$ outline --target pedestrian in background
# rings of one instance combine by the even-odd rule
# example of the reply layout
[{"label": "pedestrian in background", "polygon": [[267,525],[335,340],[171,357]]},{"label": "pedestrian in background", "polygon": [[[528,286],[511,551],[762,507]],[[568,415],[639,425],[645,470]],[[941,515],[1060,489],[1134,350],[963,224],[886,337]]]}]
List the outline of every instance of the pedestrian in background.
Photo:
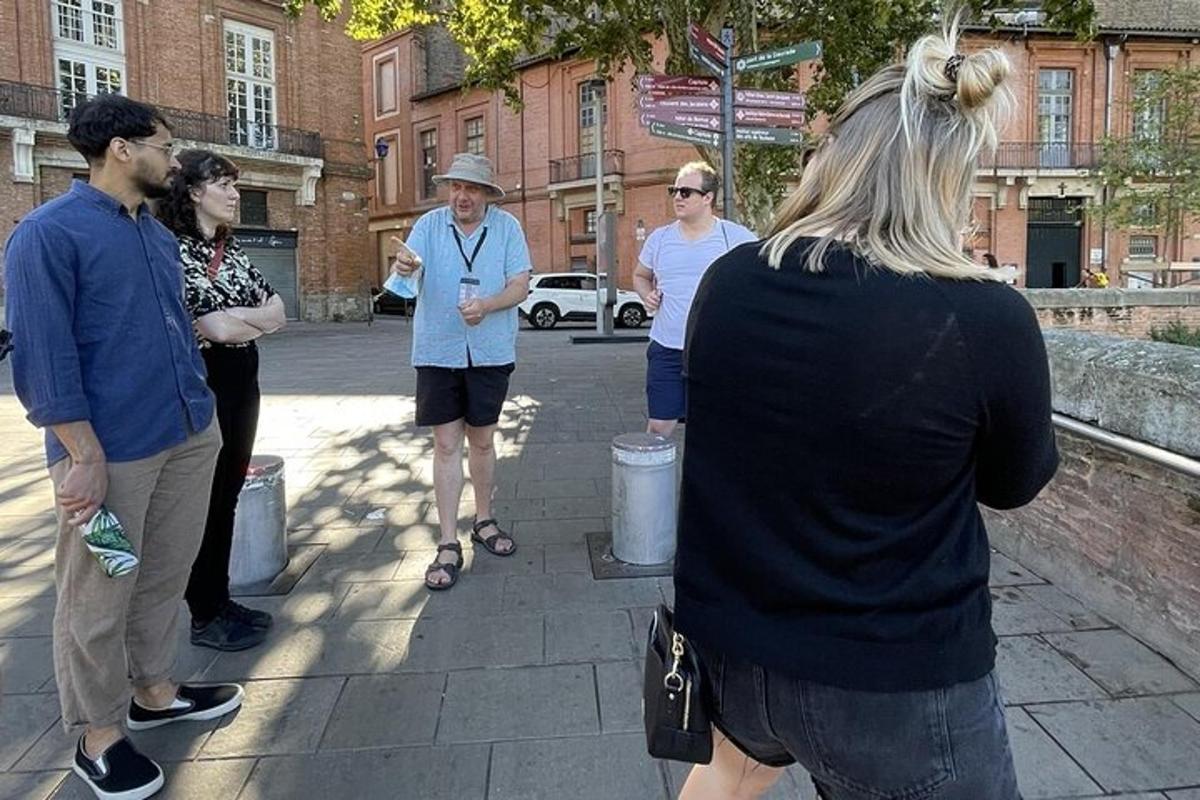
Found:
[{"label": "pedestrian in background", "polygon": [[653,231],[644,244],[633,277],[634,286],[646,308],[654,314],[647,355],[648,432],[670,437],[686,411],[686,390],[682,372],[685,328],[696,289],[705,272],[714,260],[738,245],[755,240],[756,236],[745,227],[716,217],[714,207],[720,183],[715,170],[705,162],[691,162],[680,168],[672,185],[667,189],[672,197],[676,221]]},{"label": "pedestrian in background", "polygon": [[953,24],[947,32],[918,40],[904,62],[882,69],[851,92],[776,218],[763,248],[740,247],[711,266],[697,294],[687,346],[688,417],[675,574],[676,623],[705,664],[715,731],[714,761],[689,773],[680,800],[757,798],[795,761],[808,770],[825,800],[914,797],[930,800],[1018,800],[1018,792],[994,667],[996,646],[988,587],[990,550],[978,503],[1003,510],[1029,503],[1051,478],[1057,465],[1046,354],[1035,314],[1023,298],[961,252],[980,149],[995,146],[1010,64],[996,49],[960,55]]},{"label": "pedestrian in background", "polygon": [[245,607],[230,598],[229,573],[236,506],[252,456],[260,409],[258,337],[281,330],[285,323],[284,303],[249,260],[231,231],[238,207],[238,167],[225,157],[203,150],[186,150],[178,156],[180,167],[173,179],[170,194],[158,204],[158,216],[177,237],[184,274],[186,303],[195,325],[197,339],[207,370],[207,382],[216,399],[216,412],[223,440],[214,475],[202,545],[192,567],[185,597],[191,614],[191,644],[225,651],[244,650],[262,642],[273,622],[270,613]]}]

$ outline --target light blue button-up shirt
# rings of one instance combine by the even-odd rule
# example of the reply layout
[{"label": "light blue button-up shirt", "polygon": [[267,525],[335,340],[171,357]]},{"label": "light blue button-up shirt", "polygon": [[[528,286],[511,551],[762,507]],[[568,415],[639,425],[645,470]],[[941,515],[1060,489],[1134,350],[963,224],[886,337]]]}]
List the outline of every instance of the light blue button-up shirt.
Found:
[{"label": "light blue button-up shirt", "polygon": [[[477,366],[498,366],[515,363],[515,342],[518,329],[518,313],[515,307],[486,315],[478,325],[468,327],[457,308],[460,280],[467,276],[480,279],[479,297],[489,297],[501,293],[512,278],[531,269],[531,260],[525,237],[517,218],[490,204],[481,223],[468,237],[454,224],[452,209],[446,206],[428,212],[417,221],[406,242],[423,260],[415,315],[412,354],[413,366],[464,368],[469,364]],[[486,235],[469,271],[465,260],[474,254],[485,229]],[[454,236],[456,229],[461,240],[462,252]]]}]

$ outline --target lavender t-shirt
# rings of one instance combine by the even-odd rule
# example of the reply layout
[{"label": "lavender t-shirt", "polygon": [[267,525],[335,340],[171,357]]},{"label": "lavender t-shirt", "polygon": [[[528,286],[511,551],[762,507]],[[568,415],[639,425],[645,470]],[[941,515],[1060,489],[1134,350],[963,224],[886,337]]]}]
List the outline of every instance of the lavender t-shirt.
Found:
[{"label": "lavender t-shirt", "polygon": [[655,273],[656,286],[662,293],[662,303],[654,318],[649,338],[665,347],[683,350],[687,319],[697,287],[706,270],[716,259],[735,246],[758,239],[751,231],[739,224],[717,219],[708,235],[691,242],[682,236],[679,221],[654,230],[647,239],[639,257],[640,263]]}]

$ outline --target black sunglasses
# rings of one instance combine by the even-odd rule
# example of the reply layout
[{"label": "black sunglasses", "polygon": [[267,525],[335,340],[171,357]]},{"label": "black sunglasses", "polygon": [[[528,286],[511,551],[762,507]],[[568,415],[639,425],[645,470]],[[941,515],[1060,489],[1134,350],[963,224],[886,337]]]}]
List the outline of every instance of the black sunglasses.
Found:
[{"label": "black sunglasses", "polygon": [[688,199],[693,195],[701,195],[706,194],[705,190],[688,187],[667,186],[667,193],[672,196],[678,195],[684,199]]}]

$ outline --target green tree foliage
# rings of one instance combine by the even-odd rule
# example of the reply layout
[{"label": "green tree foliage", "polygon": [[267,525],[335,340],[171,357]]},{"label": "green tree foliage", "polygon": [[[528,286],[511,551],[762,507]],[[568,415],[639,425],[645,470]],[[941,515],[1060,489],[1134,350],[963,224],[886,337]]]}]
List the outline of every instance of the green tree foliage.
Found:
[{"label": "green tree foliage", "polygon": [[[694,20],[715,34],[725,25],[735,28],[735,53],[746,53],[806,40],[822,40],[824,53],[808,95],[813,112],[831,112],[855,83],[897,57],[905,45],[938,24],[946,0],[591,0],[284,0],[289,11],[298,14],[313,4],[326,20],[335,20],[349,3],[348,33],[358,39],[371,39],[409,26],[435,23],[444,25],[468,57],[466,84],[504,92],[510,103],[517,104],[514,82],[518,63],[530,54],[568,55],[597,61],[599,73],[606,78],[628,63],[641,72],[651,70],[651,39],[664,36],[670,47],[665,71],[671,74],[700,74],[688,56],[687,27]],[[759,224],[781,193],[785,179],[799,167],[796,149],[743,145],[736,150],[739,205],[750,222]],[[1046,0],[1039,4],[1048,24],[1086,38],[1092,35],[1095,15],[1093,0]],[[795,90],[793,72],[784,69],[741,75],[738,86]],[[964,0],[964,10],[986,20],[994,10],[1028,7],[1022,0]],[[706,159],[713,162],[719,154],[706,148],[698,148]]]},{"label": "green tree foliage", "polygon": [[1118,227],[1133,227],[1163,232],[1169,242],[1200,214],[1200,67],[1179,67],[1166,70],[1147,70],[1134,72],[1132,98],[1127,107],[1133,116],[1129,135],[1105,139],[1094,174],[1106,188],[1107,199],[1092,211]]}]

